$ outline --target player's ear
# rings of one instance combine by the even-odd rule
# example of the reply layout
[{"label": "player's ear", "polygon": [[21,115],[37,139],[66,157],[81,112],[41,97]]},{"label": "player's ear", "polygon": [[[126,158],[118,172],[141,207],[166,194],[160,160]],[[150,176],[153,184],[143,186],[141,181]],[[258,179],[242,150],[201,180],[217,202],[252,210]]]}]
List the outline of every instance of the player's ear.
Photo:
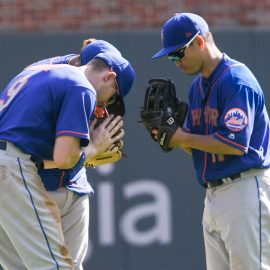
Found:
[{"label": "player's ear", "polygon": [[104,82],[105,83],[109,82],[111,80],[115,80],[116,76],[116,73],[113,71],[109,71],[105,73],[104,73],[102,77]]},{"label": "player's ear", "polygon": [[106,79],[107,81],[111,80],[115,80],[117,74],[113,71],[109,71],[107,74]]},{"label": "player's ear", "polygon": [[110,71],[108,74],[109,77],[115,79],[117,75],[114,71]]},{"label": "player's ear", "polygon": [[200,35],[199,34],[196,38],[195,43],[196,41],[198,45],[202,50],[205,46],[205,42],[204,38]]}]

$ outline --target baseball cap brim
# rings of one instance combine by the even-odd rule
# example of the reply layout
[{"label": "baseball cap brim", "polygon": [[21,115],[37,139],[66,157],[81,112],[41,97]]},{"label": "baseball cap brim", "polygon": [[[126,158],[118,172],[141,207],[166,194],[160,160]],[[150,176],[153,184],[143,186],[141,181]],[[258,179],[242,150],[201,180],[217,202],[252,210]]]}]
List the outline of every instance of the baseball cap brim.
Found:
[{"label": "baseball cap brim", "polygon": [[178,48],[182,48],[180,47],[184,46],[184,44],[182,45],[183,44],[178,44],[173,46],[167,47],[162,49],[151,58],[152,59],[158,58],[166,55],[178,49]]},{"label": "baseball cap brim", "polygon": [[124,116],[125,114],[125,107],[123,99],[124,98],[120,95],[119,94],[116,98],[115,102],[111,104],[108,105],[106,109],[108,110],[109,114],[112,114],[116,116],[121,115],[119,116]]}]

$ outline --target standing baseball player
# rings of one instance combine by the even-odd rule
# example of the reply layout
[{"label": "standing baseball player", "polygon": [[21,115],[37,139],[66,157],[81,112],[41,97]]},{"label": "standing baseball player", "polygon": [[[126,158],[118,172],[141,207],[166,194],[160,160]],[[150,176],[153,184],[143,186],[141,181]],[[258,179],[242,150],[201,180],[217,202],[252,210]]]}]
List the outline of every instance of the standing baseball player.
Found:
[{"label": "standing baseball player", "polygon": [[[206,190],[205,206],[203,217],[203,224],[207,270],[243,270],[270,269],[270,154],[269,150],[270,132],[269,118],[266,108],[262,89],[251,71],[242,63],[233,59],[218,49],[206,22],[202,17],[191,13],[178,13],[168,20],[162,28],[162,35],[163,47],[153,58],[167,56],[180,70],[189,75],[199,74],[192,83],[189,93],[189,110],[185,129],[178,128],[170,140],[169,147],[179,147],[191,153],[199,182]],[[153,130],[154,135],[158,138],[158,130]]]},{"label": "standing baseball player", "polygon": [[[0,199],[1,203],[0,214],[0,261],[5,269],[74,269],[72,259],[66,246],[64,240],[59,209],[46,191],[37,172],[44,166],[45,169],[56,168],[64,169],[72,178],[72,172],[78,173],[77,168],[81,168],[86,157],[82,147],[91,146],[92,156],[102,152],[118,138],[117,132],[121,126],[121,118],[111,116],[105,119],[107,128],[100,132],[101,140],[89,141],[89,123],[95,108],[96,104],[105,104],[115,95],[121,95],[127,91],[126,87],[129,83],[125,68],[122,64],[125,60],[120,55],[108,52],[99,54],[89,63],[81,67],[73,67],[69,65],[37,65],[27,68],[13,79],[1,94],[0,119]],[[19,260],[22,265],[17,265]]]},{"label": "standing baseball player", "polygon": [[[88,181],[85,167],[78,167],[76,173],[72,170],[73,179],[70,179],[69,175],[66,171],[58,169],[43,169],[39,171],[39,174],[45,187],[52,199],[56,202],[61,214],[61,221],[65,242],[68,249],[73,260],[75,270],[82,270],[83,268],[82,264],[87,253],[89,238],[89,217],[90,213],[89,208],[89,195],[93,194],[93,190]],[[111,44],[103,40],[97,40],[93,39],[84,40],[82,49],[80,54],[72,54],[45,59],[38,62],[32,65],[49,64],[69,64],[75,66],[79,66],[84,65],[94,58],[97,54],[107,52],[112,52],[116,54],[121,55],[120,51]],[[122,57],[125,68],[128,77],[129,85],[123,88],[126,92],[122,93],[124,97],[131,89],[134,78],[134,72],[132,66]],[[106,122],[103,122],[99,127],[90,131],[91,140],[101,139],[100,132],[104,129],[106,130]],[[119,97],[116,98],[120,105],[124,106],[123,100]],[[119,127],[124,123],[120,119],[117,123]],[[92,154],[91,144],[86,149]],[[103,138],[104,139],[111,141],[111,137]],[[96,122],[92,121],[92,128],[94,123]],[[108,144],[105,140],[104,144]]]}]

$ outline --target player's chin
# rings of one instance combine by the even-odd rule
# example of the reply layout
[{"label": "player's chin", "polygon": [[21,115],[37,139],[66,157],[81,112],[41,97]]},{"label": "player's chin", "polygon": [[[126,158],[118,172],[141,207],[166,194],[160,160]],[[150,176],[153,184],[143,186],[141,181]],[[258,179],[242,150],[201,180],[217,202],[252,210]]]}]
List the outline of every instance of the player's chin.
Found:
[{"label": "player's chin", "polygon": [[188,75],[198,75],[196,74],[200,73],[201,70],[197,68],[187,67],[188,66],[183,66],[180,68],[182,72]]},{"label": "player's chin", "polygon": [[189,69],[182,69],[183,72],[188,75],[196,75],[200,72],[196,71]]}]

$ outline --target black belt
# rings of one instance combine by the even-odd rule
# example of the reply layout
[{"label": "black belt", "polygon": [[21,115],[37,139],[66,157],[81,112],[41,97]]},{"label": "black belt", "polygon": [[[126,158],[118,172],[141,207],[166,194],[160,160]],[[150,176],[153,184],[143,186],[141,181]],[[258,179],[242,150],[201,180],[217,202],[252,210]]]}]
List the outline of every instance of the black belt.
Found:
[{"label": "black belt", "polygon": [[220,186],[226,183],[232,182],[234,180],[238,178],[241,178],[241,174],[239,173],[232,175],[228,177],[214,180],[209,180],[206,185],[206,186],[208,189],[212,189],[216,187]]},{"label": "black belt", "polygon": [[[37,168],[39,170],[44,168],[44,164],[42,160],[32,155],[31,154],[30,159],[31,161],[35,163],[35,165]],[[4,152],[7,148],[7,142],[5,141],[0,141],[0,150],[4,150]]]}]

